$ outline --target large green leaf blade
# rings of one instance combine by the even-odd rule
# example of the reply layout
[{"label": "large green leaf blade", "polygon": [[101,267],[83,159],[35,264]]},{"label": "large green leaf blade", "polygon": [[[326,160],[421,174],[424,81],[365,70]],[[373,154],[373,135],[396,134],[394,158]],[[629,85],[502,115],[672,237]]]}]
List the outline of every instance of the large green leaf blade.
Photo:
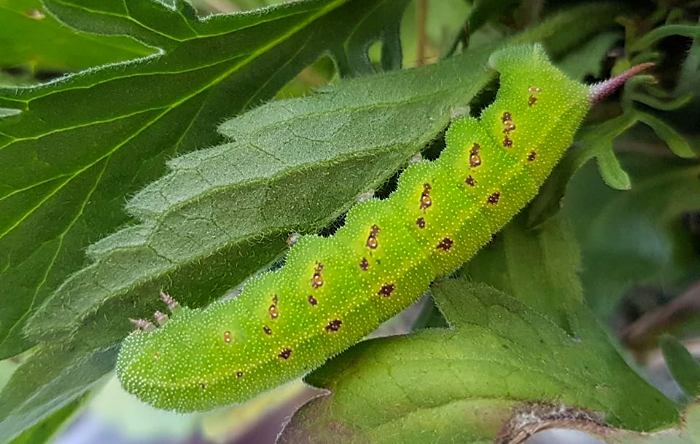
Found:
[{"label": "large green leaf blade", "polygon": [[395,47],[391,30],[396,27],[406,0],[335,0],[303,2],[269,9],[264,12],[197,19],[185,2],[177,2],[175,10],[155,1],[104,2],[98,5],[86,0],[46,0],[52,12],[73,25],[95,31],[128,32],[165,50],[142,61],[101,67],[33,88],[0,89],[0,108],[16,109],[22,112],[0,119],[0,164],[4,165],[0,185],[0,290],[7,308],[0,313],[0,358],[16,354],[32,344],[22,336],[23,323],[66,277],[85,263],[84,248],[129,220],[122,208],[124,199],[163,173],[166,158],[222,141],[215,129],[223,116],[233,115],[274,95],[281,86],[326,51],[334,54],[346,71],[366,71],[371,66],[366,58],[365,46],[375,39],[385,39],[388,47]]}]

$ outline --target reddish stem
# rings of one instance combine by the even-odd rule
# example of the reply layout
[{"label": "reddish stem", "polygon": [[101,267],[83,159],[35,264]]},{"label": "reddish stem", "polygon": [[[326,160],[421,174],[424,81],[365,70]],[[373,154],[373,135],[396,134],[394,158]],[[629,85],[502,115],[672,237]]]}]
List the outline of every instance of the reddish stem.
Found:
[{"label": "reddish stem", "polygon": [[639,73],[655,65],[653,62],[647,62],[632,67],[620,74],[607,80],[594,84],[590,86],[589,101],[593,104],[599,103],[603,99],[618,90],[628,80]]}]

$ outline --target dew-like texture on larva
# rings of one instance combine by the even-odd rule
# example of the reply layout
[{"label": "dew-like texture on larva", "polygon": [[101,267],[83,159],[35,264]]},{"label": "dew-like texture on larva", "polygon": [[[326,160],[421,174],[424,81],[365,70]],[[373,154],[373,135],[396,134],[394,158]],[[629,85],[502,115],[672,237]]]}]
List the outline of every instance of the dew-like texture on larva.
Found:
[{"label": "dew-like texture on larva", "polygon": [[535,196],[539,188],[570,143],[589,107],[589,87],[570,80],[550,64],[540,46],[514,47],[495,53],[490,62],[501,73],[498,97],[477,119],[469,117],[454,121],[446,136],[446,148],[437,160],[412,163],[399,178],[397,190],[385,200],[370,199],[355,206],[348,213],[345,225],[331,237],[303,236],[291,248],[283,268],[253,278],[238,297],[200,310],[180,309],[161,326],[151,331],[136,331],[125,340],[118,359],[117,372],[125,388],[147,402],[161,408],[183,411],[204,410],[228,403],[240,402],[315,368],[364,337],[384,321],[420,297],[434,279],[450,273],[466,261]]}]

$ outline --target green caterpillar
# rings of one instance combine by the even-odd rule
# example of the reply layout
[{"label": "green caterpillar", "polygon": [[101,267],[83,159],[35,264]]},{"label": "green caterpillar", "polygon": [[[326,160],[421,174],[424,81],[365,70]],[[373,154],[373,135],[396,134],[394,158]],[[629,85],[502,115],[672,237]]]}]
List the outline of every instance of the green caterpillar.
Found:
[{"label": "green caterpillar", "polygon": [[647,66],[640,66],[592,88],[569,79],[549,62],[541,46],[520,46],[498,51],[489,62],[500,74],[500,88],[495,102],[484,110],[479,119],[461,118],[452,124],[446,136],[447,147],[435,162],[421,161],[408,167],[399,179],[398,188],[388,199],[363,202],[350,210],[344,226],[331,237],[303,236],[289,252],[284,268],[260,275],[249,283],[238,297],[200,310],[181,308],[165,294],[164,299],[173,312],[171,320],[157,312],[158,329],[145,322],[123,342],[116,369],[124,388],[155,407],[180,411],[206,410],[224,404],[242,401],[309,371],[356,342],[422,295],[435,278],[448,274],[465,262],[536,195],[540,186],[566,150],[591,105]]}]

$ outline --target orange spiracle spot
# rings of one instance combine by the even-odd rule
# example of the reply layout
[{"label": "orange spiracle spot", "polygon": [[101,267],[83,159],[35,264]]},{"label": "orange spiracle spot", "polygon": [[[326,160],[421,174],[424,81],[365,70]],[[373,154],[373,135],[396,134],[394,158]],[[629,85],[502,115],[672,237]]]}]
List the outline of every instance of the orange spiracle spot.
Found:
[{"label": "orange spiracle spot", "polygon": [[425,183],[423,187],[423,190],[421,195],[420,204],[420,209],[426,210],[424,209],[426,209],[432,205],[432,200],[430,194],[430,192],[432,188],[430,184],[429,183]]},{"label": "orange spiracle spot", "polygon": [[314,288],[318,288],[322,286],[324,282],[322,275],[322,271],[324,267],[325,266],[321,263],[317,263],[311,280],[311,286]]},{"label": "orange spiracle spot", "polygon": [[368,248],[372,249],[376,249],[378,246],[378,241],[377,237],[380,230],[380,228],[375,224],[371,227],[370,231],[366,244]]}]

